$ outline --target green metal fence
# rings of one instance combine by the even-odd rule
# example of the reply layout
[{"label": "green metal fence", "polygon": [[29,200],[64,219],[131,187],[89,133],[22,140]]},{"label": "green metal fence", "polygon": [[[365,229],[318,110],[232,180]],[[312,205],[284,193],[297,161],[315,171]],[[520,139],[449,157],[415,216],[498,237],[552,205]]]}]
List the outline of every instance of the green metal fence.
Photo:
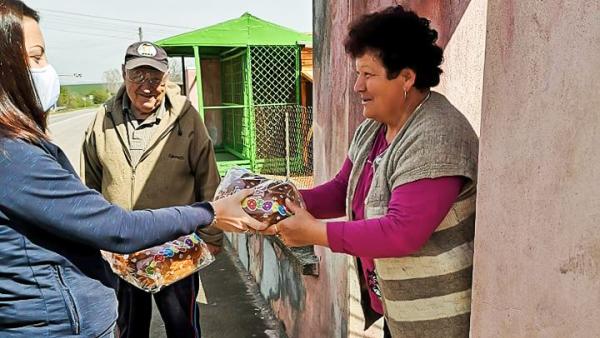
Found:
[{"label": "green metal fence", "polygon": [[273,104],[283,104],[298,103],[299,98],[297,94],[298,85],[297,80],[297,61],[299,48],[295,46],[254,46],[250,48],[252,79],[252,96],[254,105]]},{"label": "green metal fence", "polygon": [[253,171],[261,174],[292,178],[301,186],[310,186],[312,182],[312,108],[299,106],[300,94],[300,48],[296,46],[251,46],[221,59],[223,115],[223,148],[243,160],[248,160],[247,166]]},{"label": "green metal fence", "polygon": [[245,58],[243,53],[226,58],[221,61],[222,94],[221,92],[223,106],[232,108],[224,108],[222,113],[223,123],[223,145],[226,150],[239,157],[246,157],[250,156],[247,138],[249,125],[247,119],[246,105],[244,95],[246,85],[244,67],[245,63]]},{"label": "green metal fence", "polygon": [[296,184],[302,187],[312,187],[313,161],[312,122],[312,107],[302,107],[298,105],[292,104],[288,105],[255,107],[254,112],[256,119],[256,144],[257,162],[255,170],[261,174],[286,177],[294,180]]}]

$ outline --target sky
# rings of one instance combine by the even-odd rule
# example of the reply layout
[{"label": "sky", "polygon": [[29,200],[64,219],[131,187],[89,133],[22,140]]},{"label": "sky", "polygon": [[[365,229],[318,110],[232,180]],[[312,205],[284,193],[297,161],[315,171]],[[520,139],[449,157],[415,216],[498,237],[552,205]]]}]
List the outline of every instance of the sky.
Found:
[{"label": "sky", "polygon": [[138,28],[142,28],[143,39],[153,41],[236,18],[247,12],[262,19],[302,32],[312,32],[312,0],[181,0],[175,1],[143,0],[24,0],[25,4],[40,12],[42,29],[45,39],[49,61],[59,73],[62,84],[89,83],[103,83],[103,72],[113,69],[120,69],[127,45],[139,40]]}]

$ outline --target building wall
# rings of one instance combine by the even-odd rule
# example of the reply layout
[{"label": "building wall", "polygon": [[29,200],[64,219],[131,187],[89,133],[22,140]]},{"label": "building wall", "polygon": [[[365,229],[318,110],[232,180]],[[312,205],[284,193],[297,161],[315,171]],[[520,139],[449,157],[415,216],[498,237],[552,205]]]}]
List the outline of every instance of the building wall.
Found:
[{"label": "building wall", "polygon": [[[390,1],[314,0],[314,146],[315,182],[324,182],[336,174],[345,158],[353,132],[362,119],[358,98],[351,92],[354,79],[352,62],[344,53],[342,43],[349,22],[360,15],[399,2],[430,18],[440,34],[439,43],[445,49],[442,82],[436,89],[446,95],[467,117],[481,137],[471,336],[476,337],[562,337],[571,336],[594,337],[599,335],[600,290],[600,200],[597,192],[600,179],[600,148],[596,145],[600,131],[600,83],[600,36],[599,3],[595,1],[567,2],[556,0],[529,2],[513,0],[489,3],[485,0],[440,1],[428,0]],[[258,236],[229,235],[245,267],[254,275],[262,294],[270,303],[290,337],[381,337],[380,326],[364,333],[360,313],[357,309],[357,281],[353,260],[320,247],[314,248],[321,261],[319,277],[301,275],[285,254],[268,240]]]},{"label": "building wall", "polygon": [[[244,266],[251,272],[259,286],[262,294],[268,301],[290,337],[381,337],[381,321],[366,332],[359,304],[358,280],[354,260],[345,255],[331,253],[327,248],[315,247],[315,253],[321,260],[319,277],[302,275],[281,250],[269,240],[259,236],[229,235],[230,240]],[[341,167],[354,131],[363,118],[359,99],[352,91],[354,80],[353,61],[344,53],[343,44],[349,22],[363,14],[392,5],[396,1],[314,0],[314,126],[314,146],[315,182],[320,183],[331,179]],[[442,83],[436,89],[447,95],[454,104],[469,118],[475,129],[479,130],[485,37],[486,0],[458,1],[443,2],[414,0],[404,2],[420,14],[431,18],[432,24],[440,33],[439,43],[446,51]]]},{"label": "building wall", "polygon": [[339,279],[335,277],[342,274],[341,264],[327,251],[315,247],[316,255],[321,257],[320,272],[318,277],[314,276],[303,275],[297,265],[287,255],[283,253],[279,246],[263,236],[228,234],[228,238],[237,252],[243,266],[250,272],[258,286],[262,295],[272,307],[273,311],[282,324],[289,337],[345,337],[345,332],[343,307],[340,301],[346,298],[345,289],[339,287]]},{"label": "building wall", "polygon": [[600,245],[600,148],[598,144],[600,132],[600,56],[600,3],[596,1],[528,1],[506,0],[489,3],[481,135],[478,207],[477,214],[472,329],[472,337],[598,337],[600,333]]},{"label": "building wall", "polygon": [[[327,248],[315,247],[315,253],[321,260],[319,277],[303,276],[277,246],[261,236],[229,235],[230,239],[242,262],[255,278],[263,295],[271,305],[290,337],[381,337],[381,321],[366,332],[358,300],[359,292],[357,274],[353,259],[345,255],[331,253]],[[362,14],[394,4],[394,1],[314,0],[314,15],[314,141],[315,182],[319,183],[331,179],[337,172],[346,157],[346,153],[355,129],[363,119],[359,99],[352,91],[354,79],[353,61],[345,55],[343,46],[348,24]],[[479,131],[479,122],[483,76],[483,52],[485,41],[485,22],[486,0],[458,1],[449,1],[447,6],[443,6],[437,1],[415,1],[405,3],[422,15],[430,17],[433,25],[440,33],[440,45],[446,49],[443,81],[437,89],[447,95],[458,108],[462,110],[472,123],[475,129]]]},{"label": "building wall", "polygon": [[[341,166],[354,131],[363,118],[359,98],[352,91],[354,80],[354,66],[343,50],[343,43],[349,23],[360,15],[394,5],[397,1],[348,1],[314,1],[315,29],[314,41],[315,55],[315,171],[317,181],[324,181],[334,176]],[[414,10],[420,15],[430,18],[432,25],[439,33],[438,44],[445,49],[445,60],[442,66],[444,71],[441,84],[434,89],[445,94],[469,119],[475,130],[479,130],[484,61],[486,0],[458,1],[418,1],[401,1],[402,4]],[[363,331],[363,321],[358,300],[359,289],[354,266],[349,258],[337,258],[343,273],[335,291],[341,296],[340,288],[346,288],[346,299],[338,300],[342,307],[339,312],[344,314],[342,320],[348,328],[342,337],[381,337],[381,323],[367,332]],[[322,259],[330,259],[327,255]]]}]

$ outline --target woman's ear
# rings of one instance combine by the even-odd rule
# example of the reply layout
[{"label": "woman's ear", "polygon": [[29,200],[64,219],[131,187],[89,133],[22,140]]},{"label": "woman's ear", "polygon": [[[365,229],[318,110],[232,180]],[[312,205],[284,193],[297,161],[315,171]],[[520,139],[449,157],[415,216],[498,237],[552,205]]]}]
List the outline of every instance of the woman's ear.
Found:
[{"label": "woman's ear", "polygon": [[414,85],[414,84],[416,80],[416,74],[414,70],[410,68],[405,68],[400,71],[399,76],[400,77],[404,80],[404,90],[408,92]]}]

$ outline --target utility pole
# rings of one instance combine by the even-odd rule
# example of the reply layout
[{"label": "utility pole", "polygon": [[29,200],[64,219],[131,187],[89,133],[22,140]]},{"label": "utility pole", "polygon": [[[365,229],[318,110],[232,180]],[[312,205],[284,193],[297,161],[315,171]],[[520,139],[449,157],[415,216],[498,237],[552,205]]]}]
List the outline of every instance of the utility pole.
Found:
[{"label": "utility pole", "polygon": [[140,42],[143,41],[143,36],[142,27],[138,27],[139,40]]}]

